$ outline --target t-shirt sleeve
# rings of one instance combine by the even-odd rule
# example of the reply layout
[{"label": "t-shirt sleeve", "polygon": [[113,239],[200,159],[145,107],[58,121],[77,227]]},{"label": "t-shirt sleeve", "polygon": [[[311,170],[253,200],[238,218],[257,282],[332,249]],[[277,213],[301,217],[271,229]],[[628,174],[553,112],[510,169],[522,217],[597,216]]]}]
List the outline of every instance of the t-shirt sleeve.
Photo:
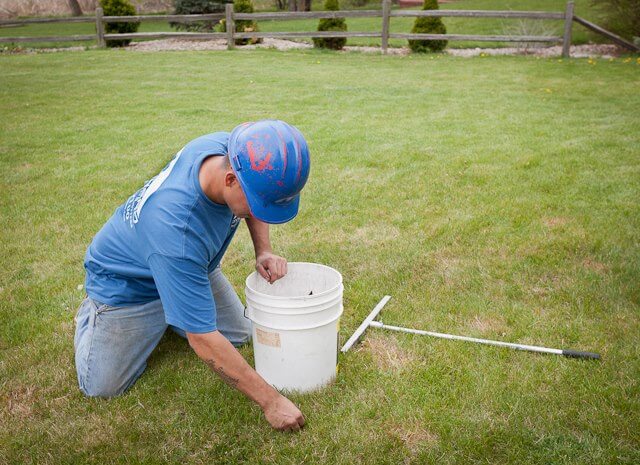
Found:
[{"label": "t-shirt sleeve", "polygon": [[203,333],[216,331],[216,310],[208,276],[207,268],[192,260],[167,256],[155,253],[149,256],[148,261],[165,313],[165,319],[167,323],[192,333]]}]

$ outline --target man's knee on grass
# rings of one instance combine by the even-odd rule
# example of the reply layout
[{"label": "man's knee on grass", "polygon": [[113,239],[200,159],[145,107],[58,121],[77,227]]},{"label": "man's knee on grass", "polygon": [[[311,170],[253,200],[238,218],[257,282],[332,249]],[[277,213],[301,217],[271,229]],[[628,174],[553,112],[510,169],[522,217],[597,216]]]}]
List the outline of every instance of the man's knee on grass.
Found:
[{"label": "man's knee on grass", "polygon": [[123,394],[129,386],[123,386],[118,384],[118,383],[107,380],[103,380],[100,382],[88,382],[86,376],[81,380],[79,388],[81,392],[87,397],[108,398],[117,397]]}]

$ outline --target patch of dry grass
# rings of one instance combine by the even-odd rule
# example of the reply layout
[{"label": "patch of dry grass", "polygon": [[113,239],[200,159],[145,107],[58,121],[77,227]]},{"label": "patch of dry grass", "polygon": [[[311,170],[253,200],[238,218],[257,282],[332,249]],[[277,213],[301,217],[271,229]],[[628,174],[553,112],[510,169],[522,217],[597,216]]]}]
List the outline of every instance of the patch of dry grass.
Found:
[{"label": "patch of dry grass", "polygon": [[376,364],[378,369],[383,372],[390,372],[388,371],[398,372],[412,368],[417,361],[417,357],[412,353],[402,348],[394,336],[388,335],[375,330],[368,330],[366,337],[362,343],[362,347],[357,350],[366,350],[372,357]]},{"label": "patch of dry grass", "polygon": [[37,388],[32,385],[19,385],[19,386],[12,388],[7,391],[3,392],[2,399],[3,411],[7,415],[21,419],[27,419],[31,417],[33,412],[33,406]]},{"label": "patch of dry grass", "polygon": [[508,330],[508,326],[505,321],[503,316],[499,315],[475,315],[472,320],[467,324],[470,330],[469,334],[477,334],[481,337],[486,337],[489,335],[493,335],[497,334],[504,337]]},{"label": "patch of dry grass", "polygon": [[388,431],[393,435],[397,437],[408,450],[412,454],[416,454],[419,450],[437,445],[439,441],[439,437],[437,433],[430,431],[425,427],[424,422],[418,419],[408,419],[388,426]]},{"label": "patch of dry grass", "polygon": [[543,219],[543,224],[548,227],[550,228],[554,228],[559,227],[566,225],[569,221],[567,218],[561,217],[548,217]]},{"label": "patch of dry grass", "polygon": [[590,271],[594,272],[598,274],[604,274],[609,271],[610,267],[606,264],[598,261],[591,258],[585,258],[581,263],[583,268]]}]

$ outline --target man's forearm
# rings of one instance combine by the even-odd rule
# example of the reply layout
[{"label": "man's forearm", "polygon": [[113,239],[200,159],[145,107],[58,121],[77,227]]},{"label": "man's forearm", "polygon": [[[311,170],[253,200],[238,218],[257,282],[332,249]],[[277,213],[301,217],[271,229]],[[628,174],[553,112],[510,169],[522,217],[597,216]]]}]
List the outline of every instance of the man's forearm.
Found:
[{"label": "man's forearm", "polygon": [[271,253],[272,251],[269,234],[269,224],[263,222],[254,217],[251,217],[246,219],[247,226],[249,230],[253,242],[256,258],[262,253],[267,252]]},{"label": "man's forearm", "polygon": [[218,331],[209,333],[203,334],[187,333],[189,342],[191,346],[199,357],[217,374],[228,384],[242,392],[264,409],[270,403],[281,395],[261,377],[245,360],[233,345]]},{"label": "man's forearm", "polygon": [[287,262],[285,258],[274,255],[272,250],[269,235],[269,224],[263,222],[253,217],[246,220],[253,241],[256,259],[256,269],[261,276],[270,283],[274,282],[287,274]]}]

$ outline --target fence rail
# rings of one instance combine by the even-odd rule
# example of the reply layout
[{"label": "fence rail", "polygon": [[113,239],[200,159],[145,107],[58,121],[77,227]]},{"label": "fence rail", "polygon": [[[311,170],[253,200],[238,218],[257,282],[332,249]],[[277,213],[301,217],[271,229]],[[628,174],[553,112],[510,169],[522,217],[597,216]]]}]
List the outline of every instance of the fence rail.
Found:
[{"label": "fence rail", "polygon": [[382,10],[343,10],[341,11],[329,11],[307,12],[280,12],[258,13],[233,13],[234,20],[288,20],[311,19],[322,19],[351,18],[382,17]]},{"label": "fence rail", "polygon": [[183,23],[205,21],[219,21],[225,17],[225,13],[216,13],[214,14],[205,14],[183,15],[146,15],[124,16],[103,16],[101,20],[105,23],[139,22],[152,21],[158,21],[179,22]]},{"label": "fence rail", "polygon": [[[141,39],[139,38],[149,39],[172,38],[180,38],[178,37],[196,39],[223,39],[227,37],[227,33],[205,33],[173,32],[145,32],[141,33],[123,33],[103,34],[104,40]],[[95,38],[95,35],[90,37]]]},{"label": "fence rail", "polygon": [[398,10],[390,12],[390,16],[395,17],[460,17],[483,18],[516,18],[561,20],[565,19],[565,14],[561,12],[522,11],[480,10]]},{"label": "fence rail", "polygon": [[5,26],[20,26],[29,24],[48,23],[89,23],[95,21],[95,17],[81,16],[83,17],[67,17],[45,18],[33,18],[10,20],[0,20],[0,27]]},{"label": "fence rail", "polygon": [[430,34],[398,33],[390,33],[388,37],[393,38],[413,40],[441,40],[443,39],[457,41],[475,41],[498,42],[560,42],[563,38],[560,36],[515,36],[493,35],[475,35],[453,34]]},{"label": "fence rail", "polygon": [[[613,41],[615,43],[621,46],[632,50],[633,51],[640,51],[640,48],[628,42],[624,39],[613,33],[604,29],[597,25],[577,16],[574,16],[574,21],[584,26],[589,29],[606,37]],[[632,45],[635,49],[630,48],[629,45]]]},{"label": "fence rail", "polygon": [[33,36],[11,37],[0,37],[0,43],[9,43],[32,42],[60,42],[83,41],[87,41],[96,40],[96,34],[89,35],[80,35],[58,36]]},{"label": "fence rail", "polygon": [[[235,13],[232,4],[225,4],[225,12],[210,14],[188,15],[160,15],[104,16],[102,8],[97,8],[95,17],[43,18],[36,18],[20,20],[0,20],[0,27],[44,23],[81,23],[96,22],[96,35],[80,35],[33,37],[0,37],[0,42],[47,42],[96,40],[99,47],[105,47],[106,40],[119,39],[149,39],[160,38],[227,39],[227,48],[232,49],[236,39],[273,38],[349,38],[358,37],[381,38],[381,52],[387,54],[389,39],[469,41],[492,42],[517,42],[562,43],[562,55],[569,58],[572,33],[572,23],[576,22],[626,48],[639,53],[640,48],[620,37],[584,19],[574,15],[574,1],[568,1],[564,12],[482,10],[391,10],[391,0],[382,0],[382,10],[374,10],[295,12]],[[564,21],[563,36],[509,35],[422,34],[410,33],[390,33],[390,19],[399,17],[445,17],[553,20]],[[239,32],[235,30],[236,21],[245,20],[251,21],[349,18],[366,18],[381,17],[381,32],[315,31],[287,32]],[[203,21],[217,21],[226,20],[227,31],[215,33],[187,32],[152,32],[109,34],[105,33],[105,24],[127,22],[164,21],[184,23]]]}]

